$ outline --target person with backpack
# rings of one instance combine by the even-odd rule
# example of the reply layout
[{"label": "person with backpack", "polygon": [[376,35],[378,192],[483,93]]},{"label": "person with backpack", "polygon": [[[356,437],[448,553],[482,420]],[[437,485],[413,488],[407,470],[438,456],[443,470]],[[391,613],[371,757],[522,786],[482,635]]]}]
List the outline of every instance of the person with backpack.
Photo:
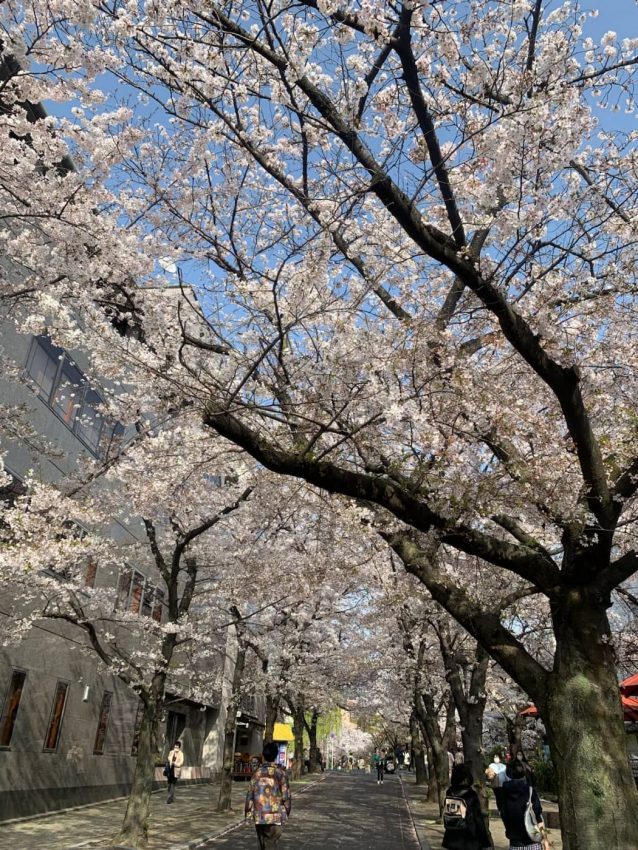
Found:
[{"label": "person with backpack", "polygon": [[506,779],[502,787],[500,812],[508,839],[510,850],[550,850],[542,817],[542,809],[539,797],[534,787],[530,784],[528,771],[522,760],[514,760],[507,766]]},{"label": "person with backpack", "polygon": [[452,767],[451,784],[446,793],[443,811],[443,822],[445,830],[442,846],[448,850],[484,850],[493,846],[491,837],[481,810],[478,794],[472,786],[473,776],[467,765],[459,764]]},{"label": "person with backpack", "polygon": [[260,850],[277,847],[281,838],[283,826],[290,815],[291,807],[291,795],[286,773],[276,762],[278,751],[278,744],[271,742],[264,745],[263,752],[263,762],[253,774],[245,800],[245,817],[251,816],[255,825]]}]

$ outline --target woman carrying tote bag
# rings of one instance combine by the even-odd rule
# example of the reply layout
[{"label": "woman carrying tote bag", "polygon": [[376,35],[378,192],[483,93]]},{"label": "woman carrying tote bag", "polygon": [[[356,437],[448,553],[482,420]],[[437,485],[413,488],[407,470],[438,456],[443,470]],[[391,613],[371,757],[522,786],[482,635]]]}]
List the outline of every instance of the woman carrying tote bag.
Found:
[{"label": "woman carrying tote bag", "polygon": [[551,850],[545,831],[540,800],[536,791],[528,782],[527,771],[523,763],[517,761],[507,766],[507,778],[501,789],[501,806],[500,811],[509,843],[510,850]]}]

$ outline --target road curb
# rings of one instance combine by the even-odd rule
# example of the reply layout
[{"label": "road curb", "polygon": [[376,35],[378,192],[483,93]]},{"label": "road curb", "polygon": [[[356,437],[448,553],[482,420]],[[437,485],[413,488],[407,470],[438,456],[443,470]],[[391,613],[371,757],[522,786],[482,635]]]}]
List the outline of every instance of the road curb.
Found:
[{"label": "road curb", "polygon": [[426,838],[422,835],[415,819],[411,804],[410,798],[405,789],[402,775],[399,770],[399,780],[402,793],[418,845],[423,850],[432,850],[431,846]]}]

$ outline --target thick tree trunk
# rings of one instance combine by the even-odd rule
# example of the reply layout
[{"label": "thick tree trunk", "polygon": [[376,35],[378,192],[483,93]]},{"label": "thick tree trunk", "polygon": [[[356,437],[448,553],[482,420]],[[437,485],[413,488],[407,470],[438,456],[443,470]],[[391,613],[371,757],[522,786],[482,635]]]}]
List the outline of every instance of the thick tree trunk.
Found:
[{"label": "thick tree trunk", "polygon": [[309,740],[309,773],[316,773],[320,769],[318,765],[317,727],[319,716],[317,709],[313,709],[310,724],[306,724]]},{"label": "thick tree trunk", "polygon": [[427,797],[427,801],[433,803],[438,803],[439,799],[439,788],[435,770],[434,769],[434,759],[432,749],[424,735],[428,764],[427,765],[428,784]]},{"label": "thick tree trunk", "polygon": [[227,706],[227,711],[224,729],[224,745],[223,760],[217,809],[218,812],[231,811],[232,773],[234,758],[237,717],[237,713],[240,703],[240,693],[243,680],[246,658],[246,648],[239,643],[233,675],[231,697]]},{"label": "thick tree trunk", "polygon": [[485,705],[485,700],[481,700],[477,703],[466,705],[465,715],[461,731],[462,741],[465,763],[471,770],[474,781],[474,787],[478,794],[486,825],[489,830],[489,793],[485,773],[485,762],[483,754],[483,720]]},{"label": "thick tree trunk", "polygon": [[455,755],[458,752],[457,743],[456,707],[453,695],[450,693],[447,699],[446,706],[446,716],[442,742],[445,750]]},{"label": "thick tree trunk", "polygon": [[433,712],[428,711],[422,698],[421,706],[418,710],[419,719],[425,736],[428,742],[432,757],[432,763],[430,767],[430,781],[434,772],[438,795],[439,814],[442,814],[446,790],[449,784],[449,769],[448,754],[444,744],[444,740],[439,727],[438,720]]},{"label": "thick tree trunk", "polygon": [[266,698],[266,710],[264,736],[263,737],[264,744],[269,743],[273,741],[274,726],[277,720],[280,699],[279,697],[268,694]]},{"label": "thick tree trunk", "polygon": [[303,703],[300,706],[296,707],[293,716],[294,753],[293,778],[298,779],[303,772],[304,761],[303,754],[304,712]]},{"label": "thick tree trunk", "polygon": [[137,759],[132,784],[122,825],[118,834],[112,843],[137,848],[147,847],[148,837],[148,825],[151,796],[153,786],[156,757],[158,753],[158,735],[162,714],[162,705],[165,681],[165,673],[161,672],[155,675],[150,689],[142,695],[143,711],[137,749]]},{"label": "thick tree trunk", "polygon": [[427,783],[427,777],[423,744],[417,717],[413,712],[410,718],[410,729],[411,743],[415,773],[415,780],[417,785],[423,785]]},{"label": "thick tree trunk", "polygon": [[609,626],[604,605],[587,598],[585,591],[572,590],[560,606],[553,606],[552,613],[557,643],[554,666],[545,704],[539,707],[547,729],[552,757],[558,773],[563,850],[635,850],[638,845],[638,793],[628,764],[626,739]]}]

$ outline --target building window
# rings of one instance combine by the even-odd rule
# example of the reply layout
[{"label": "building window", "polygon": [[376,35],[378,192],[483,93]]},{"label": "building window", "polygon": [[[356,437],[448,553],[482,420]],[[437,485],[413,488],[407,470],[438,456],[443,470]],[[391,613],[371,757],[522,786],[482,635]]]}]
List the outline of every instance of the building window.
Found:
[{"label": "building window", "polygon": [[33,339],[26,366],[26,372],[32,384],[33,388],[41,399],[47,403],[50,402],[56,382],[56,378],[64,355],[63,350],[53,346],[48,337],[42,336]]},{"label": "building window", "polygon": [[56,689],[49,724],[44,746],[44,752],[55,752],[58,746],[61,730],[68,689],[68,683],[60,681],[57,682]]},{"label": "building window", "polygon": [[139,700],[136,715],[134,727],[133,740],[131,751],[131,755],[135,757],[138,755],[139,742],[144,710],[144,704],[142,700]]},{"label": "building window", "polygon": [[88,562],[84,578],[84,586],[88,588],[94,588],[97,572],[97,563],[92,557]]},{"label": "building window", "polygon": [[125,570],[119,575],[117,595],[117,608],[121,610],[128,610],[128,604],[129,600],[132,576],[132,570]]},{"label": "building window", "polygon": [[55,388],[51,397],[53,409],[67,426],[72,429],[76,419],[77,413],[82,405],[85,387],[83,372],[64,355],[61,361],[61,368],[58,374]]},{"label": "building window", "polygon": [[101,706],[93,753],[96,755],[103,755],[112,698],[112,692],[105,691],[103,695]]},{"label": "building window", "polygon": [[141,610],[141,606],[145,582],[145,576],[136,570],[133,573],[132,585],[130,597],[130,609],[132,613],[139,614]]},{"label": "building window", "polygon": [[5,698],[2,714],[0,717],[0,747],[9,748],[14,729],[15,723],[26,678],[26,672],[21,670],[13,670],[8,692]]},{"label": "building window", "polygon": [[64,350],[54,345],[48,337],[40,336],[33,339],[25,369],[26,376],[34,392],[65,424],[96,457],[103,457],[120,442],[124,429],[121,423],[106,418],[101,411],[103,400],[99,393],[90,387],[84,374]]},{"label": "building window", "polygon": [[163,591],[152,583],[139,571],[129,569],[121,572],[118,583],[117,606],[119,610],[129,611],[136,614],[152,618],[161,623],[165,595]]}]

